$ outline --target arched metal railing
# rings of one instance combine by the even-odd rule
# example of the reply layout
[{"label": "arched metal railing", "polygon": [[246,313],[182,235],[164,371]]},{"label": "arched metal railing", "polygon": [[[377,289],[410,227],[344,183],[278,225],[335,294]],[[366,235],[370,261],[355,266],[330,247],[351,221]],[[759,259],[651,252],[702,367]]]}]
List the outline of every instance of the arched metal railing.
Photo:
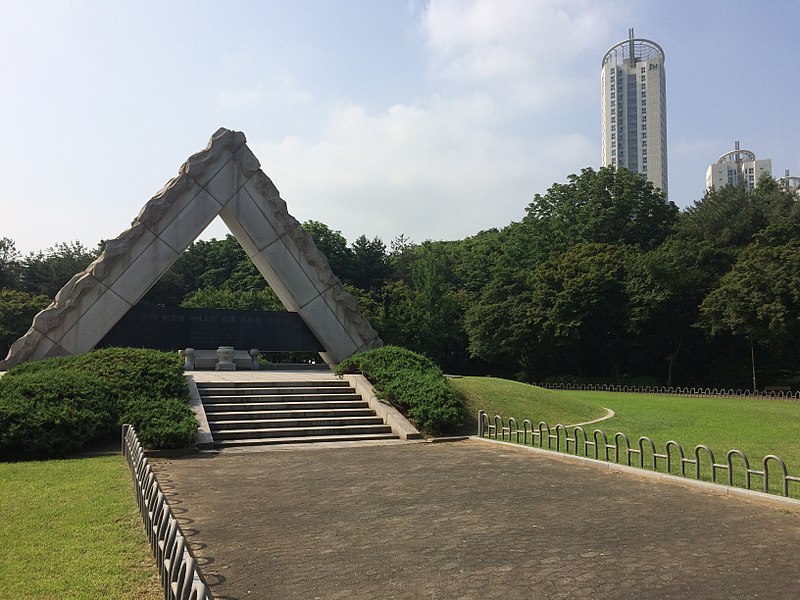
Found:
[{"label": "arched metal railing", "polygon": [[[478,414],[478,437],[510,442],[583,457],[604,462],[609,462],[701,480],[704,472],[711,481],[750,490],[754,489],[753,478],[760,478],[762,492],[776,494],[769,486],[777,469],[779,478],[780,495],[790,497],[790,484],[800,484],[800,477],[789,475],[785,462],[780,457],[770,454],[763,458],[760,470],[752,467],[748,458],[741,450],[735,449],[727,451],[724,462],[717,462],[713,451],[705,445],[698,445],[687,455],[680,443],[674,440],[667,441],[662,452],[651,438],[642,435],[634,444],[623,432],[616,432],[611,440],[601,429],[595,429],[590,436],[582,426],[567,427],[559,423],[553,427],[542,421],[534,428],[530,419],[523,419],[521,428],[514,417],[505,420],[499,414],[491,418],[483,409]],[[725,474],[724,479],[718,476],[721,471]],[[687,466],[695,467],[687,473]],[[800,485],[796,494],[800,494]]]},{"label": "arched metal railing", "polygon": [[599,391],[625,393],[673,395],[680,395],[693,397],[716,396],[723,396],[784,399],[796,401],[800,401],[800,391],[793,392],[788,389],[767,389],[759,391],[726,388],[710,388],[651,386],[642,386],[599,384],[541,383],[532,383],[531,385],[547,389],[565,391]]},{"label": "arched metal railing", "polygon": [[166,600],[212,600],[212,596],[202,579],[197,563],[191,554],[186,540],[161,488],[135,431],[131,425],[125,424],[122,428],[122,451],[127,461],[131,471],[139,509],[158,569]]}]

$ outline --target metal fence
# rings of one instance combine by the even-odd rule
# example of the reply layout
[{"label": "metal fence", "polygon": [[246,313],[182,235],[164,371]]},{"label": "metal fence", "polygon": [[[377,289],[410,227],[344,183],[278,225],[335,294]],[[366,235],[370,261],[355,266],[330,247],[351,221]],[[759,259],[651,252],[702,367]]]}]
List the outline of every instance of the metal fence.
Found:
[{"label": "metal fence", "polygon": [[697,397],[710,396],[723,396],[790,399],[795,401],[800,400],[800,391],[794,392],[787,390],[769,390],[757,391],[727,388],[676,387],[656,386],[645,386],[598,384],[550,383],[532,383],[531,385],[553,390],[625,392],[631,393],[650,394],[680,395]]},{"label": "metal fence", "polygon": [[478,414],[478,436],[551,450],[557,452],[656,471],[663,465],[664,472],[700,480],[703,468],[707,470],[712,482],[734,486],[736,478],[748,490],[754,489],[753,478],[759,478],[763,483],[763,492],[770,493],[771,473],[779,477],[781,495],[789,497],[789,483],[800,484],[800,477],[789,475],[784,461],[778,456],[768,455],[763,458],[760,470],[753,468],[747,456],[740,450],[731,450],[726,453],[724,462],[718,462],[713,451],[705,445],[697,445],[688,456],[679,442],[673,440],[667,441],[662,452],[648,436],[642,436],[633,445],[626,434],[617,431],[611,439],[601,430],[595,428],[590,434],[580,426],[568,427],[558,424],[553,427],[542,421],[535,426],[527,418],[520,424],[513,416],[505,420],[498,414],[491,419],[482,409]]},{"label": "metal fence", "polygon": [[189,551],[188,544],[158,482],[136,433],[132,425],[124,424],[122,431],[122,451],[130,467],[136,492],[138,506],[158,568],[166,600],[212,600],[212,596],[201,579],[199,569],[194,558]]}]

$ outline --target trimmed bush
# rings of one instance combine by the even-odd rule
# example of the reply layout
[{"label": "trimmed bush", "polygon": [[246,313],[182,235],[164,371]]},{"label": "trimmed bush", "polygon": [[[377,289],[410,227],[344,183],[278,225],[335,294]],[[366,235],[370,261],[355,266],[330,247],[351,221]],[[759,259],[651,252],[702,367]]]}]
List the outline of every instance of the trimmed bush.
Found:
[{"label": "trimmed bush", "polygon": [[389,401],[408,417],[417,427],[427,433],[436,434],[451,432],[459,426],[464,408],[464,400],[460,393],[452,387],[437,365],[424,356],[403,348],[394,346],[385,347],[354,355],[338,364],[336,374],[361,373],[372,383],[379,396]]},{"label": "trimmed bush", "polygon": [[100,441],[117,438],[121,423],[130,423],[135,426],[144,446],[152,448],[185,447],[193,443],[197,424],[189,403],[189,394],[183,373],[182,360],[177,354],[130,348],[108,348],[76,356],[55,358],[20,365],[10,370],[0,381],[0,458],[41,458],[62,456],[82,450]]}]

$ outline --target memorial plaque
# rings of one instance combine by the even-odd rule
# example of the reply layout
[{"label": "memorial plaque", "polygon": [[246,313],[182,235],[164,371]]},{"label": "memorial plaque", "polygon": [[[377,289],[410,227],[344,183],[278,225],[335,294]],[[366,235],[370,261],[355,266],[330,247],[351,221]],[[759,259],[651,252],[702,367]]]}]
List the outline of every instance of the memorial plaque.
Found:
[{"label": "memorial plaque", "polygon": [[186,348],[205,349],[215,349],[221,346],[231,346],[238,349],[256,348],[265,352],[324,352],[324,349],[296,312],[272,312],[248,310],[208,309],[143,306],[135,306],[118,322],[96,347],[120,346],[125,347],[141,347],[169,351]]}]

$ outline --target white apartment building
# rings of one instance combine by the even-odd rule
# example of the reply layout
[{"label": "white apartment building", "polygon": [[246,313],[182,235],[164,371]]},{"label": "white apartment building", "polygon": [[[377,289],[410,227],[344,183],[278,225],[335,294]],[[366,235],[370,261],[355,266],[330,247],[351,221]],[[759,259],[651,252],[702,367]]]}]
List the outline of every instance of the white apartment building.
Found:
[{"label": "white apartment building", "polygon": [[706,189],[718,188],[743,185],[750,191],[757,186],[759,178],[764,172],[772,176],[772,165],[770,159],[756,159],[754,152],[740,149],[738,140],[736,141],[734,150],[722,155],[716,162],[708,167],[706,175]]},{"label": "white apartment building", "polygon": [[633,29],[629,29],[629,38],[612,46],[603,57],[601,78],[602,162],[604,166],[624,167],[632,172],[641,174],[666,194],[668,190],[667,137],[665,55],[663,49],[653,41],[634,37]]},{"label": "white apartment building", "polygon": [[787,169],[784,176],[778,182],[787,190],[793,192],[800,197],[800,176],[791,176],[788,169]]}]

